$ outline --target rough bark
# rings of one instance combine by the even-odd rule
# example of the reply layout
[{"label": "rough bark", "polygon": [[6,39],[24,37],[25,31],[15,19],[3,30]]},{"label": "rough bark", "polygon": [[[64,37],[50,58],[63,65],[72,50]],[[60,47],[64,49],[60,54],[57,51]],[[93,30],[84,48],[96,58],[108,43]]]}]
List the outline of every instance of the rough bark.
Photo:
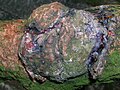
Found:
[{"label": "rough bark", "polygon": [[[18,69],[19,67],[23,69],[24,69],[19,59],[18,54],[18,47],[21,37],[23,34],[22,29],[23,25],[24,25],[22,20],[14,20],[12,21],[0,21],[0,68],[4,67],[5,69],[9,69],[13,70],[13,71]],[[24,73],[24,70],[23,71]]]},{"label": "rough bark", "polygon": [[[22,28],[19,28],[24,26],[24,21],[18,20],[14,20],[16,21],[8,21],[2,22],[1,20],[0,27],[0,38],[1,36],[0,41],[0,64],[1,68],[2,66],[6,68],[13,69],[11,70],[16,70],[16,67],[20,67],[23,68],[23,66],[20,61],[18,55],[18,48],[21,38],[21,37],[23,34]],[[92,15],[94,14],[91,14],[88,12],[79,10],[75,12],[77,12],[77,13],[75,17],[75,22],[73,22],[76,26],[77,28],[80,24],[81,26],[79,27],[84,28],[84,25],[77,21],[80,19],[81,20],[84,21],[81,23],[86,23],[89,17],[85,18],[83,15],[83,13],[87,13],[86,14],[85,16],[90,15],[92,19]],[[120,26],[120,19],[119,15],[120,16],[119,12],[120,8],[120,6],[111,6],[108,8],[115,10],[115,17],[117,17],[117,25],[113,28],[116,28]],[[30,16],[34,16],[32,17],[36,18],[38,17],[34,17],[35,14],[36,13],[40,15],[44,14],[46,12],[47,14],[47,11],[42,11],[42,9],[43,7],[47,9],[50,9],[51,10],[49,6],[51,6],[49,5],[43,5],[45,6],[41,7],[40,8],[42,12],[37,12],[37,11],[39,8],[32,12],[34,13]],[[64,39],[61,38],[61,42],[62,42],[64,43],[60,44],[63,49],[63,53],[65,54],[62,55],[66,56],[66,52],[65,52],[67,47],[66,43],[67,44],[69,44],[64,42]],[[53,23],[54,19],[53,17],[50,22],[45,21],[42,25],[42,22],[40,23],[42,28],[44,28],[48,27],[51,23],[52,21]],[[70,27],[69,18],[66,18],[66,21],[63,22],[65,22],[64,25],[66,24],[66,31],[69,27],[70,30],[75,28],[72,25],[72,28]],[[47,57],[44,58],[50,58],[51,62],[54,58],[54,56],[52,59],[52,55],[50,53],[49,55],[51,55],[50,57],[45,56]],[[87,9],[87,11],[92,11],[90,10],[95,11],[93,10],[100,7],[96,7],[96,8]],[[63,37],[67,38],[67,34],[65,32],[65,36],[64,34]],[[89,49],[93,47],[89,46],[91,47],[86,49],[89,51],[88,54],[90,51]],[[55,5],[56,7],[56,3],[53,3],[54,4],[50,4],[53,6]],[[80,13],[81,15],[81,17],[79,18],[78,17]],[[71,62],[70,58],[67,59]],[[59,3],[57,7],[58,9],[59,7]],[[50,15],[50,12],[48,12],[48,15]],[[74,48],[74,45],[73,48],[75,49],[77,46]],[[51,8],[54,10],[57,10],[55,9]],[[98,21],[94,21],[94,23],[96,22]],[[80,38],[82,37],[78,37],[76,38]],[[86,47],[84,46],[80,45],[83,47]],[[48,48],[49,49],[48,52],[51,50]],[[44,24],[45,23],[47,22],[47,24]],[[87,53],[85,56],[88,55]],[[82,34],[80,33],[79,33],[77,34]],[[82,53],[82,52],[83,51],[79,52]],[[71,70],[73,69],[71,68],[70,68]],[[60,7],[61,9],[61,4]],[[91,25],[93,25],[92,23]],[[75,56],[74,58],[76,58]],[[83,57],[82,59],[84,59]],[[31,20],[31,17],[30,18]],[[84,41],[84,38],[83,39]],[[69,71],[69,68],[68,69]]]}]

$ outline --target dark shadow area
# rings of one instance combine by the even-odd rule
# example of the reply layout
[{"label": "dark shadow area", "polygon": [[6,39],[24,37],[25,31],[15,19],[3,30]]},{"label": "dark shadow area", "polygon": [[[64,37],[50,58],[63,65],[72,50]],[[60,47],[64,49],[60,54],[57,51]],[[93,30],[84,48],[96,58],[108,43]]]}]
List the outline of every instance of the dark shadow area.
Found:
[{"label": "dark shadow area", "polygon": [[7,80],[3,83],[0,83],[0,90],[26,90],[18,81],[12,80]]},{"label": "dark shadow area", "polygon": [[[109,1],[109,3],[112,3],[108,0],[0,0],[0,20],[4,20],[19,19],[27,19],[30,15],[34,9],[44,4],[46,4],[57,1],[63,4],[68,7],[72,8],[81,9],[93,6],[95,6],[108,3],[107,1]],[[120,0],[116,1],[119,2],[120,2]],[[116,0],[111,0],[114,1]]]},{"label": "dark shadow area", "polygon": [[76,89],[74,90],[120,90],[120,84],[119,80],[114,80],[114,82],[110,83],[108,83],[96,84],[95,83],[93,84],[83,86]]},{"label": "dark shadow area", "polygon": [[51,0],[0,0],[0,20],[4,20],[19,19],[27,19],[30,15],[34,9],[44,4],[51,3]]}]

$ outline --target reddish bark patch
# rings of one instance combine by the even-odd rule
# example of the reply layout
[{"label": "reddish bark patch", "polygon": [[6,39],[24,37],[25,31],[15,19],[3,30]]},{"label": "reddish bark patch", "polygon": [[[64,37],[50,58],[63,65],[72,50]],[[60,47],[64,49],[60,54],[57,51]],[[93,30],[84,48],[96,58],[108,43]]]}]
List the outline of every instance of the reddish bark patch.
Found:
[{"label": "reddish bark patch", "polygon": [[7,68],[11,68],[13,69],[18,65],[20,65],[20,61],[19,63],[17,52],[18,54],[18,47],[20,40],[21,35],[22,37],[22,32],[21,28],[23,25],[23,21],[21,20],[18,20],[14,21],[4,22],[4,25],[3,23],[1,28],[2,30],[0,32],[0,64],[5,67]]}]

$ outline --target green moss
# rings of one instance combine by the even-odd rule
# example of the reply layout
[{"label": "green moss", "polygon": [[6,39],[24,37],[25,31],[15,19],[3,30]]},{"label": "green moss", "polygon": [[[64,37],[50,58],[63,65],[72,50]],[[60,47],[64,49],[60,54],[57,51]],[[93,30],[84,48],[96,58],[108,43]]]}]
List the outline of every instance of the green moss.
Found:
[{"label": "green moss", "polygon": [[5,69],[4,67],[0,66],[0,82],[3,82],[7,80],[15,80],[19,82],[20,84],[21,85],[27,89],[28,90],[74,90],[77,86],[82,85],[88,84],[89,82],[87,78],[87,76],[83,76],[73,79],[70,80],[66,82],[59,84],[49,81],[49,80],[42,84],[41,84],[37,82],[33,82],[27,77],[22,73],[20,72],[22,72],[18,67],[17,71],[13,71],[9,69]]},{"label": "green moss", "polygon": [[0,82],[5,82],[7,80],[13,80],[17,81],[23,86],[27,88],[28,84],[29,86],[29,83],[33,82],[27,77],[26,77],[25,73],[23,73],[23,70],[21,68],[17,67],[16,66],[16,71],[10,70],[12,69],[7,69],[2,66],[0,66]]}]

